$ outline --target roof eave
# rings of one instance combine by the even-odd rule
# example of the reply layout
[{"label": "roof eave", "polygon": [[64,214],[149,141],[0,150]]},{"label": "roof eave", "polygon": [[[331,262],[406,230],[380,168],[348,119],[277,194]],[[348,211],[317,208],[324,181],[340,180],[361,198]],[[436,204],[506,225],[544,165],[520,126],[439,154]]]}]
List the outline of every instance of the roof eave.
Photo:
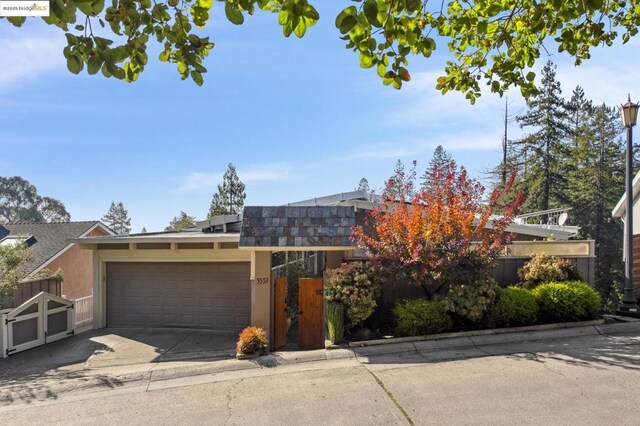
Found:
[{"label": "roof eave", "polygon": [[[620,199],[614,208],[612,212],[612,217],[624,217],[626,210],[626,189],[625,192]],[[636,199],[640,190],[640,172],[638,172],[634,178],[632,184],[633,199]]]},{"label": "roof eave", "polygon": [[346,251],[353,250],[357,248],[356,246],[240,246],[239,249],[241,250],[258,251],[271,251],[275,252],[286,251]]},{"label": "roof eave", "polygon": [[200,242],[204,243],[213,242],[238,242],[240,238],[240,233],[228,234],[203,233],[191,236],[165,236],[167,237],[147,236],[142,235],[122,237],[116,236],[92,237],[77,238],[68,241],[85,244],[107,244],[130,243],[187,243]]}]

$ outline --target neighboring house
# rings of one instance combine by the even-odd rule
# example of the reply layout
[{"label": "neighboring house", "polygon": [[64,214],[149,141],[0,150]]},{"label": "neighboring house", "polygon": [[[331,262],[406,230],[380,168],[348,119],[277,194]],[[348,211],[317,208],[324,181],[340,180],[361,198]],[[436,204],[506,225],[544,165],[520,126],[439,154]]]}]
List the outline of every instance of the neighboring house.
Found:
[{"label": "neighboring house", "polygon": [[[243,215],[218,216],[198,223],[196,229],[127,235],[88,236],[75,239],[81,248],[92,251],[95,268],[93,277],[94,313],[94,327],[171,327],[202,328],[236,333],[248,325],[261,326],[273,334],[274,314],[274,285],[272,277],[272,252],[301,251],[316,252],[316,273],[339,266],[343,260],[358,257],[359,253],[351,240],[352,227],[364,219],[365,210],[375,207],[376,203],[367,193],[357,191],[280,206],[245,207]],[[586,262],[586,273],[592,275],[593,241],[566,241],[578,231],[571,227],[519,224],[509,229],[526,241],[517,241],[505,257],[523,263],[533,253],[544,251],[550,254],[566,254]],[[516,262],[510,262],[511,273],[515,273]],[[322,290],[315,293],[322,300]]]},{"label": "neighboring house", "polygon": [[81,222],[53,223],[45,223],[23,222],[11,224],[0,225],[0,244],[6,244],[18,240],[25,240],[31,252],[31,259],[23,266],[27,275],[26,281],[34,275],[45,269],[54,272],[61,268],[64,276],[60,292],[63,297],[74,299],[92,295],[93,287],[93,258],[91,253],[79,249],[78,245],[68,240],[90,236],[102,236],[115,234],[107,226],[98,221],[85,221]]},{"label": "neighboring house", "polygon": [[[640,201],[640,171],[633,180],[632,189],[633,187],[633,221],[632,225],[633,229],[633,282],[636,295],[640,296]],[[612,212],[612,217],[621,218],[625,223],[627,218],[626,205],[626,192],[624,193]],[[626,262],[626,247],[627,235],[625,226],[623,233],[623,258]]]}]

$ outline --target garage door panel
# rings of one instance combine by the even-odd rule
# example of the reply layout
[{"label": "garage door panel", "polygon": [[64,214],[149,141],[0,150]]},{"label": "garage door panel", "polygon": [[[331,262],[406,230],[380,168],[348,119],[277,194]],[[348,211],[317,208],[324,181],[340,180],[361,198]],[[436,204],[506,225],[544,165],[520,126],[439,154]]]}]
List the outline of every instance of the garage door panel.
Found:
[{"label": "garage door panel", "polygon": [[248,301],[246,302],[244,302],[236,301],[236,308],[240,311],[244,312],[246,311],[248,312],[250,308]]},{"label": "garage door panel", "polygon": [[249,324],[250,312],[250,268],[248,263],[108,263],[107,268],[107,325],[114,327],[180,327],[218,329],[222,331],[238,331]]}]

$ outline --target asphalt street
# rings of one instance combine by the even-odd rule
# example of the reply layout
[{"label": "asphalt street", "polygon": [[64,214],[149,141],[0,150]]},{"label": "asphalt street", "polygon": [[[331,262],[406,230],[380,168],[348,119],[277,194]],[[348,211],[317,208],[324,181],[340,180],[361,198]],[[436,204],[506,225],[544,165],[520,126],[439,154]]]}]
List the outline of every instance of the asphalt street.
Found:
[{"label": "asphalt street", "polygon": [[154,381],[135,381],[55,395],[44,398],[18,400],[0,408],[0,418],[9,419],[12,425],[56,424],[129,425],[157,424],[268,425],[487,424],[584,425],[636,425],[640,423],[640,332],[631,334],[574,337],[548,340],[499,344],[470,348],[360,355],[355,358],[327,360],[188,376]]}]

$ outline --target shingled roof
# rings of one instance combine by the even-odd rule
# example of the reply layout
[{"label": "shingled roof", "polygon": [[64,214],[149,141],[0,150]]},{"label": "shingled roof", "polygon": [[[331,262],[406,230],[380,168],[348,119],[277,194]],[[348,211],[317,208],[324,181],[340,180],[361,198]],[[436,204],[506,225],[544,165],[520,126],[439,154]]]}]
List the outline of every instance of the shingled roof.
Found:
[{"label": "shingled roof", "polygon": [[80,237],[96,225],[102,223],[98,221],[81,221],[77,222],[55,223],[44,223],[24,222],[0,225],[0,230],[5,227],[6,231],[0,232],[0,239],[9,236],[21,236],[28,237],[33,236],[35,241],[29,245],[32,255],[32,259],[24,265],[25,271],[28,274],[34,271],[47,262],[59,252],[70,244],[67,240]]},{"label": "shingled roof", "polygon": [[262,206],[258,207],[245,207],[244,212],[239,247],[329,247],[333,246],[348,247],[353,245],[350,240],[352,229],[355,224],[355,215],[354,208],[350,206],[333,206],[329,207],[321,206],[284,206],[270,207]]}]

